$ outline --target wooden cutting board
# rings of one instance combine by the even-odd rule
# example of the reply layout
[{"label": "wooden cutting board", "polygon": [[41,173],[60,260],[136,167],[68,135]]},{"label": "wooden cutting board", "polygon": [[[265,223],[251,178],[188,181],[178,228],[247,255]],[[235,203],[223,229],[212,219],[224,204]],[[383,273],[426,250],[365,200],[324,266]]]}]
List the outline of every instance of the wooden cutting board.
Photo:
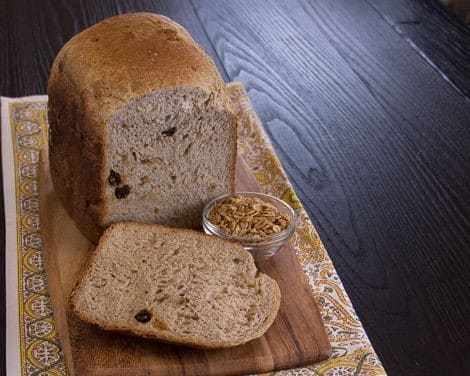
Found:
[{"label": "wooden cutting board", "polygon": [[[69,370],[72,375],[210,375],[228,375],[264,372],[312,363],[328,358],[331,353],[331,348],[313,295],[293,249],[287,245],[270,259],[260,263],[258,267],[278,282],[282,296],[280,311],[271,328],[260,338],[238,347],[220,350],[199,350],[165,344],[103,331],[80,321],[69,309],[69,296],[76,282],[81,265],[93,249],[92,244],[80,234],[53,191],[48,168],[47,155],[41,154],[40,202],[40,215],[45,261],[55,321]],[[258,184],[242,159],[237,158],[236,182],[238,191],[260,191]]]}]

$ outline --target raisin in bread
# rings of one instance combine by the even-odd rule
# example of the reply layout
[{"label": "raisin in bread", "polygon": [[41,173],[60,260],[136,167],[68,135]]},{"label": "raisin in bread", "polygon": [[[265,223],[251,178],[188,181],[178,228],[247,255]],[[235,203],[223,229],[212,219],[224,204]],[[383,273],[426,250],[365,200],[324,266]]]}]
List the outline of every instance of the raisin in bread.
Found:
[{"label": "raisin in bread", "polygon": [[204,204],[216,196],[233,191],[236,148],[236,125],[226,92],[225,85],[212,61],[181,26],[166,17],[148,13],[136,13],[117,16],[98,23],[75,36],[61,49],[53,64],[48,85],[49,151],[51,175],[54,187],[67,211],[85,236],[96,243],[104,229],[112,223],[127,220],[159,223],[177,227],[201,227],[201,215]]},{"label": "raisin in bread", "polygon": [[102,328],[189,346],[204,348],[219,348],[235,346],[261,336],[273,322],[280,306],[280,291],[276,282],[265,274],[257,273],[253,258],[240,244],[227,241],[191,230],[170,228],[158,225],[127,222],[113,225],[105,232],[84,270],[81,278],[72,294],[72,307],[76,314],[83,320],[97,325]]}]

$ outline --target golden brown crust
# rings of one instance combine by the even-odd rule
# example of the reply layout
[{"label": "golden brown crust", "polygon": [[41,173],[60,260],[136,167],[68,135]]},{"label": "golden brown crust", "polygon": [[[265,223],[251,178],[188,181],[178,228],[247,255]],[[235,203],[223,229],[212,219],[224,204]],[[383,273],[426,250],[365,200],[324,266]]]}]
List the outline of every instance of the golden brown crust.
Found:
[{"label": "golden brown crust", "polygon": [[[60,199],[82,233],[95,243],[106,226],[104,219],[106,201],[102,194],[107,177],[106,160],[107,124],[116,110],[132,99],[156,91],[179,87],[198,87],[213,95],[215,105],[229,110],[229,104],[225,91],[225,85],[214,64],[200,46],[196,44],[184,28],[166,17],[148,13],[134,13],[113,17],[96,24],[73,37],[60,51],[53,64],[48,85],[49,104],[48,109],[50,128],[50,164],[52,181]],[[235,171],[233,167],[233,185]]]},{"label": "golden brown crust", "polygon": [[[81,320],[97,326],[104,330],[108,330],[145,338],[158,340],[169,343],[183,345],[195,348],[208,349],[234,347],[245,343],[262,336],[275,320],[280,307],[281,299],[281,295],[279,287],[277,283],[269,277],[265,276],[271,280],[271,284],[275,291],[273,308],[262,326],[249,338],[239,343],[227,342],[208,342],[192,341],[189,339],[167,331],[156,332],[152,335],[138,329],[138,327],[132,329],[110,325],[104,325],[87,316],[81,314],[74,304],[75,297],[83,286],[84,280],[84,276],[93,263],[94,260],[98,253],[103,251],[103,247],[113,230],[120,227],[124,228],[130,224],[134,225],[150,227],[160,227],[170,232],[177,234],[183,232],[206,236],[213,239],[211,235],[202,234],[198,231],[190,229],[180,229],[172,228],[156,224],[152,224],[137,222],[121,222],[112,225],[104,232],[95,250],[82,269],[78,282],[72,292],[70,300],[72,310]],[[235,243],[226,239],[216,238],[218,241],[232,245]]]}]

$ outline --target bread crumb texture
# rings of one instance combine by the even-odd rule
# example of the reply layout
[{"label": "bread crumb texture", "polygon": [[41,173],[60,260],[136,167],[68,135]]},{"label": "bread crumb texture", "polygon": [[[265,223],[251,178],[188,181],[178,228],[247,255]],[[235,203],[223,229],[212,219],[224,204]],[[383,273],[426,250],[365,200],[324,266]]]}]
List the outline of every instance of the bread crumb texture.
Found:
[{"label": "bread crumb texture", "polygon": [[235,346],[261,336],[273,322],[279,308],[280,294],[278,284],[266,275],[257,272],[252,256],[240,245],[194,231],[173,229],[161,226],[136,223],[121,223],[113,226],[105,232],[80,281],[72,295],[72,304],[76,313],[83,319],[106,329],[130,332],[133,334],[196,347],[211,348]]}]

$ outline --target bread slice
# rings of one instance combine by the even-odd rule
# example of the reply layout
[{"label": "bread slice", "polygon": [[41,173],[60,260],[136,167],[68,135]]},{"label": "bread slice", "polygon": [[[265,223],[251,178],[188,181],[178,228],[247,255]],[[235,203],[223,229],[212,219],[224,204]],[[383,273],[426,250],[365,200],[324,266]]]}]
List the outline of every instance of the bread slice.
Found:
[{"label": "bread slice", "polygon": [[276,281],[264,274],[258,273],[252,256],[239,244],[186,229],[175,229],[162,226],[132,222],[114,224],[104,233],[94,253],[91,257],[71,297],[73,310],[84,321],[95,324],[104,329],[125,332],[130,334],[198,348],[221,348],[239,345],[263,335],[273,322],[280,306],[280,291]]},{"label": "bread slice", "polygon": [[132,13],[117,16],[104,20],[74,36],[59,52],[52,67],[48,85],[49,157],[51,176],[54,188],[68,213],[85,236],[95,243],[110,224],[122,221],[138,221],[156,223],[177,227],[200,228],[203,207],[211,199],[234,190],[235,161],[237,140],[236,123],[224,83],[213,62],[182,26],[164,16],[148,13]]}]

